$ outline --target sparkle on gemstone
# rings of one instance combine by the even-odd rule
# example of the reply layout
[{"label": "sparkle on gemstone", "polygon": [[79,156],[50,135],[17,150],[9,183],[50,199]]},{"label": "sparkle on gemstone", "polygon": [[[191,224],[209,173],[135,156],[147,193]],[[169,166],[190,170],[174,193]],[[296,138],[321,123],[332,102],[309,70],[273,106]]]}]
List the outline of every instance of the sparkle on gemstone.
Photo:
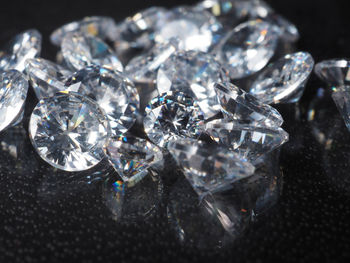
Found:
[{"label": "sparkle on gemstone", "polygon": [[105,151],[109,159],[109,161],[124,181],[133,184],[139,181],[148,174],[149,170],[147,169],[162,165],[163,157],[161,149],[155,145],[144,139],[138,138],[134,136],[130,135],[124,135],[116,138],[112,138],[109,143],[105,148]]},{"label": "sparkle on gemstone", "polygon": [[345,124],[349,131],[350,131],[350,86],[341,86],[334,90],[332,97],[339,111],[345,122]]},{"label": "sparkle on gemstone", "polygon": [[107,118],[104,113],[94,101],[77,93],[67,92],[62,92],[53,97],[41,99],[31,115],[29,126],[29,132],[30,138],[34,147],[42,159],[54,167],[67,171],[80,171],[89,169],[99,163],[104,158],[103,146],[107,144],[111,133],[109,124]]},{"label": "sparkle on gemstone", "polygon": [[215,87],[218,97],[222,107],[222,111],[225,117],[229,119],[234,120],[242,124],[248,124],[257,126],[278,127],[283,124],[283,119],[277,110],[270,106],[259,101],[253,96],[232,84],[230,83],[226,83],[224,84],[216,84]]},{"label": "sparkle on gemstone", "polygon": [[288,42],[297,42],[300,37],[297,27],[284,17],[278,14],[272,14],[267,17],[265,21],[267,21],[279,27],[281,31],[281,33],[280,37],[284,40]]},{"label": "sparkle on gemstone", "polygon": [[175,140],[181,137],[189,137],[196,138],[200,136],[204,126],[204,117],[197,104],[193,100],[192,98],[180,92],[167,92],[151,100],[145,110],[144,125],[145,132],[150,140],[157,145],[164,148],[170,140],[175,139]]},{"label": "sparkle on gemstone", "polygon": [[179,91],[187,94],[193,98],[199,106],[206,119],[212,117],[220,111],[220,107],[214,87],[215,82],[228,82],[229,80],[226,72],[220,64],[209,54],[196,51],[180,51],[171,56],[159,69],[157,77],[157,87],[159,94],[169,91]]},{"label": "sparkle on gemstone", "polygon": [[28,77],[31,84],[34,89],[36,95],[39,100],[43,98],[52,96],[59,91],[62,91],[66,89],[64,85],[66,80],[73,73],[59,65],[45,59],[41,58],[35,58],[26,60],[26,65],[25,72]]},{"label": "sparkle on gemstone", "polygon": [[209,192],[216,192],[234,182],[252,175],[254,172],[254,166],[237,154],[226,148],[208,144],[201,141],[185,138],[170,141],[168,145],[168,149],[179,165],[182,169],[186,177],[189,181],[196,192],[201,196],[202,196]]},{"label": "sparkle on gemstone", "polygon": [[70,78],[69,78],[65,84],[68,90],[74,91],[87,96],[95,100],[98,104],[107,114],[114,135],[119,135],[127,131],[135,122],[138,112],[140,100],[136,89],[134,85],[123,73],[106,68],[97,66],[92,66],[83,69],[77,72]]},{"label": "sparkle on gemstone", "polygon": [[297,52],[286,56],[273,63],[272,63],[261,72],[258,77],[252,85],[250,91],[251,94],[262,102],[267,104],[278,103],[293,103],[299,101],[304,91],[305,85],[313,69],[314,61],[311,55],[306,52]]},{"label": "sparkle on gemstone", "polygon": [[20,118],[23,111],[24,104],[27,96],[28,86],[28,82],[23,74],[15,70],[9,70],[0,72],[0,132],[5,129],[9,126],[16,123],[16,121]]},{"label": "sparkle on gemstone", "polygon": [[96,37],[89,35],[85,35],[78,33],[70,33],[65,36],[62,41],[61,48],[62,54],[64,58],[66,63],[72,68],[78,70],[82,69],[88,66],[95,65],[102,66],[110,68],[114,70],[123,71],[123,66],[111,48],[104,42],[100,39]]},{"label": "sparkle on gemstone", "polygon": [[350,83],[350,62],[349,60],[341,59],[330,59],[332,60],[327,60],[317,63],[315,67],[315,72],[318,77],[326,83],[330,85],[338,86],[349,85]]},{"label": "sparkle on gemstone", "polygon": [[213,140],[225,146],[238,153],[242,158],[246,158],[251,161],[254,161],[260,157],[278,148],[289,140],[289,135],[281,128],[258,127],[249,125],[242,125],[236,122],[230,122],[222,120],[215,120],[206,124],[206,130]]},{"label": "sparkle on gemstone", "polygon": [[104,39],[108,37],[109,32],[115,27],[115,23],[113,19],[109,17],[99,16],[93,16],[91,17],[86,17],[79,21],[75,21],[67,24],[57,29],[52,33],[50,37],[51,43],[57,46],[60,46],[63,39],[67,33],[77,32],[94,36]]},{"label": "sparkle on gemstone", "polygon": [[41,33],[34,29],[33,29],[22,32],[24,33],[19,34],[9,42],[7,46],[4,51],[0,51],[0,70],[5,70],[14,69],[22,72],[24,69],[26,60],[32,58],[39,56],[41,51],[41,46],[42,38]]},{"label": "sparkle on gemstone", "polygon": [[252,20],[239,25],[230,32],[226,36],[215,51],[220,62],[224,65],[226,65],[232,79],[239,79],[250,75],[262,69],[267,64],[274,54],[277,46],[279,37],[281,33],[280,29],[276,26],[267,22],[260,20]]}]

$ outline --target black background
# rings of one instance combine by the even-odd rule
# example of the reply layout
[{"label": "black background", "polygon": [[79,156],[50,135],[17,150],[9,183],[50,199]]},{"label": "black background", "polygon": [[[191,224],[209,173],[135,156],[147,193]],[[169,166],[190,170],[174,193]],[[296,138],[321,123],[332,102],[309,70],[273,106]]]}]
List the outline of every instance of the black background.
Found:
[{"label": "black background", "polygon": [[[277,206],[264,219],[251,227],[245,237],[231,247],[220,250],[195,250],[189,247],[179,245],[163,225],[148,225],[144,223],[127,227],[117,225],[106,213],[92,186],[73,193],[68,189],[64,198],[38,205],[36,186],[43,171],[29,165],[21,169],[14,163],[4,159],[0,160],[0,262],[76,262],[80,261],[149,262],[171,261],[176,262],[268,262],[275,260],[282,262],[307,262],[318,261],[337,262],[350,260],[350,244],[349,155],[349,135],[326,91],[326,99],[313,100],[317,91],[323,84],[312,75],[304,96],[298,107],[288,106],[280,109],[286,121],[285,128],[291,135],[291,141],[283,148],[281,164],[284,175],[284,191]],[[104,15],[112,17],[119,21],[138,10],[154,5],[173,6],[177,4],[190,4],[196,1],[138,1],[134,0],[120,1],[9,1],[0,10],[0,43],[3,44],[17,33],[29,28],[37,28],[44,36],[42,56],[53,59],[57,49],[49,43],[49,34],[60,25],[90,15]],[[349,57],[350,45],[349,25],[350,21],[346,0],[341,1],[273,0],[268,1],[275,10],[294,22],[300,31],[301,38],[297,45],[298,50],[309,51],[317,61],[328,58],[341,57]],[[308,109],[312,103],[318,104],[321,121],[307,122]],[[328,147],[318,141],[314,135],[315,127],[321,127],[326,138],[330,139]],[[24,146],[30,148],[28,140],[24,140]],[[26,155],[33,155],[33,151],[27,151]]]}]

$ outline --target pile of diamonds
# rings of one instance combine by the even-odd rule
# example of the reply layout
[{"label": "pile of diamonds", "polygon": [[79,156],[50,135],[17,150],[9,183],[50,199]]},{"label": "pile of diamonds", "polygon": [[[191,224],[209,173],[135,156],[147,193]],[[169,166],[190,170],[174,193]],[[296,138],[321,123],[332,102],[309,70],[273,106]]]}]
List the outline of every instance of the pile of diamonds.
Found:
[{"label": "pile of diamonds", "polygon": [[[28,80],[39,101],[30,118],[29,129],[30,140],[40,157],[53,167],[72,172],[90,169],[106,157],[124,182],[136,183],[146,175],[150,169],[162,169],[164,154],[170,153],[194,189],[200,196],[217,191],[236,181],[253,175],[256,165],[263,156],[275,150],[288,141],[288,134],[281,127],[283,120],[280,113],[269,104],[298,102],[303,93],[305,84],[315,64],[310,54],[304,52],[277,54],[278,46],[294,43],[299,37],[297,29],[264,2],[253,0],[206,0],[194,6],[183,6],[170,9],[151,7],[119,23],[108,17],[90,17],[62,26],[51,34],[51,42],[60,48],[55,63],[40,57],[42,35],[36,30],[29,30],[18,35],[0,55],[0,131],[20,122],[29,85]],[[249,86],[239,88],[231,82],[242,79],[250,79]],[[274,56],[275,61],[269,64]]]}]

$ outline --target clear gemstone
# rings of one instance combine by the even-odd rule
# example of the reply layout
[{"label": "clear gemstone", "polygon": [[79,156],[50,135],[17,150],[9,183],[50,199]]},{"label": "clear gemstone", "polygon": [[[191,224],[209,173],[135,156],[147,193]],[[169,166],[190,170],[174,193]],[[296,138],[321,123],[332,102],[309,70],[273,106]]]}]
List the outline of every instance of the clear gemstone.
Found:
[{"label": "clear gemstone", "polygon": [[218,41],[220,37],[222,26],[209,12],[196,10],[195,8],[182,7],[178,7],[171,10],[166,14],[166,18],[164,20],[158,21],[155,33],[155,42],[162,43],[168,42],[172,38],[177,38],[180,42],[179,48],[183,50],[194,50],[206,52],[212,48]]},{"label": "clear gemstone", "polygon": [[95,102],[90,99],[76,93],[68,92],[62,92],[53,97],[42,99],[35,108],[31,116],[29,126],[29,132],[30,138],[34,147],[42,159],[54,167],[60,169],[67,171],[80,171],[89,169],[99,163],[104,158],[103,146],[107,143],[111,133],[108,121],[104,113]]},{"label": "clear gemstone", "polygon": [[68,89],[90,97],[95,100],[98,104],[106,113],[110,123],[114,135],[119,135],[127,131],[134,123],[138,114],[139,104],[139,96],[134,85],[123,73],[111,70],[103,67],[96,66],[92,66],[83,69],[75,73],[65,84]]},{"label": "clear gemstone", "polygon": [[109,17],[99,16],[94,16],[90,17],[86,17],[82,20],[69,23],[57,29],[51,34],[50,39],[52,44],[59,46],[67,33],[77,32],[94,36],[104,39],[108,37],[109,32],[115,27],[115,23],[113,19]]},{"label": "clear gemstone", "polygon": [[167,92],[151,100],[145,110],[144,124],[144,128],[147,135],[152,142],[161,147],[165,147],[168,142],[173,139],[177,139],[181,137],[192,137],[196,138],[199,137],[203,129],[204,123],[204,118],[202,113],[197,105],[192,98],[180,92],[172,93],[174,92]]},{"label": "clear gemstone", "polygon": [[201,196],[202,196],[209,192],[216,192],[226,187],[230,184],[241,179],[248,177],[254,173],[254,166],[250,164],[247,160],[241,158],[235,153],[225,148],[186,138],[174,140],[169,142],[168,149],[182,169],[186,177],[196,192]]},{"label": "clear gemstone", "polygon": [[314,61],[311,55],[305,52],[297,52],[299,53],[290,54],[271,64],[262,71],[252,85],[249,93],[253,95],[262,102],[267,104],[278,103],[293,103],[299,101],[304,91],[305,85],[313,69]]},{"label": "clear gemstone", "polygon": [[13,39],[10,41],[4,51],[0,51],[0,69],[3,70],[15,69],[22,72],[25,67],[25,63],[27,59],[36,57],[40,55],[41,49],[42,37],[40,33],[35,29],[31,29],[19,34]]},{"label": "clear gemstone", "polygon": [[248,124],[257,126],[276,127],[280,127],[283,123],[283,119],[277,110],[270,106],[259,101],[253,96],[232,84],[227,82],[225,85],[221,84],[216,84],[215,88],[219,98],[225,118],[231,119],[236,121],[242,124]]},{"label": "clear gemstone", "polygon": [[196,51],[180,51],[171,56],[159,69],[157,79],[157,87],[159,94],[169,91],[179,91],[185,93],[194,98],[204,114],[206,119],[211,117],[220,112],[220,105],[218,101],[214,87],[215,82],[227,82],[229,79],[221,65],[209,54]]},{"label": "clear gemstone", "polygon": [[300,37],[299,31],[298,31],[297,27],[284,17],[280,15],[276,14],[270,14],[265,20],[279,27],[281,31],[281,33],[280,37],[284,40],[288,42],[297,42]]},{"label": "clear gemstone", "polygon": [[343,86],[334,90],[332,97],[337,106],[338,109],[345,122],[346,126],[350,132],[350,86]]},{"label": "clear gemstone", "polygon": [[128,182],[129,184],[133,184],[139,181],[149,173],[148,169],[157,166],[161,166],[163,159],[162,150],[155,145],[144,139],[138,138],[134,136],[130,135],[123,136],[116,138],[112,138],[107,146],[106,145],[105,151],[108,157],[110,162],[115,169],[122,178],[124,182]]},{"label": "clear gemstone", "polygon": [[24,104],[27,96],[28,86],[28,82],[23,74],[15,70],[9,70],[0,72],[0,132],[5,129],[9,126],[15,124],[17,120],[21,118],[23,111]]},{"label": "clear gemstone", "polygon": [[263,155],[268,153],[276,149],[288,141],[289,135],[283,129],[279,128],[258,127],[249,125],[242,125],[236,122],[230,122],[219,120],[215,120],[206,124],[206,130],[213,140],[225,146],[238,153],[242,158],[246,158],[251,161],[254,161]]},{"label": "clear gemstone", "polygon": [[326,60],[316,64],[315,68],[315,72],[318,77],[325,82],[330,85],[338,86],[349,85],[350,83],[350,61],[343,59],[332,59],[330,60]]},{"label": "clear gemstone", "polygon": [[59,65],[47,60],[40,58],[34,58],[26,60],[26,65],[25,72],[28,77],[31,84],[34,89],[36,95],[39,100],[43,98],[52,96],[59,91],[66,90],[64,85],[66,80],[72,73],[68,70]]},{"label": "clear gemstone", "polygon": [[230,32],[227,35],[223,40],[216,51],[218,59],[224,65],[226,65],[232,79],[239,79],[250,75],[262,69],[267,64],[274,54],[277,46],[280,33],[280,29],[275,25],[259,20],[252,20],[239,25]]},{"label": "clear gemstone", "polygon": [[72,34],[67,34],[64,38],[61,45],[62,54],[66,62],[70,67],[74,69],[79,70],[91,65],[95,65],[102,66],[110,68],[114,70],[123,71],[123,66],[111,48],[104,42],[100,39],[96,37],[89,35],[85,35],[77,33]]}]

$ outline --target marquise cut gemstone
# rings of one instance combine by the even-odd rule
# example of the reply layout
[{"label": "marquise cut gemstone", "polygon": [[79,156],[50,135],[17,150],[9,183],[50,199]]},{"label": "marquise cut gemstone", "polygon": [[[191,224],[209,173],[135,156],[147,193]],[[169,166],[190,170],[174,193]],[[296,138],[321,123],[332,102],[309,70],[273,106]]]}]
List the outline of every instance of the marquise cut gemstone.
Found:
[{"label": "marquise cut gemstone", "polygon": [[250,75],[261,70],[267,64],[274,54],[276,49],[281,32],[277,26],[261,20],[252,20],[239,25],[230,32],[227,35],[223,40],[216,51],[217,57],[222,64],[226,65],[232,79],[237,79],[249,76]]},{"label": "marquise cut gemstone", "polygon": [[197,193],[201,196],[203,196],[209,192],[214,192],[218,191],[234,182],[252,175],[255,169],[253,165],[246,160],[241,158],[237,154],[226,148],[215,145],[208,144],[204,142],[186,138],[169,141],[168,149],[178,164],[182,169],[187,179]]},{"label": "marquise cut gemstone", "polygon": [[283,123],[283,119],[277,110],[270,106],[262,103],[253,96],[232,84],[230,83],[226,83],[224,84],[216,84],[215,87],[225,118],[233,120],[238,122],[242,124],[248,124],[258,126],[276,127],[280,127]]},{"label": "marquise cut gemstone", "polygon": [[140,100],[136,89],[134,85],[123,73],[106,68],[97,66],[92,66],[83,69],[77,72],[70,78],[66,81],[65,85],[68,90],[80,93],[80,94],[88,96],[96,101],[101,108],[105,111],[109,120],[114,135],[119,135],[124,133],[135,123],[138,112]]},{"label": "marquise cut gemstone", "polygon": [[315,72],[316,74],[321,80],[330,85],[339,86],[349,85],[350,83],[350,62],[349,60],[341,59],[330,59],[332,60],[327,60],[317,63],[315,67]]},{"label": "marquise cut gemstone", "polygon": [[42,58],[35,58],[33,59],[27,59],[26,64],[25,72],[28,77],[31,84],[34,89],[36,96],[39,100],[45,97],[49,97],[55,95],[58,91],[62,91],[66,89],[64,85],[67,78],[73,73],[66,69],[61,66],[50,61],[46,60]]},{"label": "marquise cut gemstone", "polygon": [[0,132],[5,129],[9,126],[14,124],[20,118],[23,111],[24,104],[27,96],[28,88],[28,82],[23,74],[16,70],[9,70],[0,72]]},{"label": "marquise cut gemstone", "polygon": [[350,131],[350,86],[341,86],[334,90],[332,97],[339,111],[345,122],[345,124],[349,131]]},{"label": "marquise cut gemstone", "polygon": [[64,58],[66,63],[72,68],[76,70],[82,69],[88,66],[95,65],[102,66],[110,68],[114,70],[123,71],[123,66],[111,48],[104,42],[100,39],[96,37],[89,35],[85,35],[78,33],[70,33],[63,38],[61,46],[62,54]]},{"label": "marquise cut gemstone", "polygon": [[0,51],[0,70],[7,70],[14,69],[22,72],[25,68],[25,63],[27,59],[33,58],[39,56],[41,51],[42,38],[41,33],[34,29],[31,29],[19,34],[9,42],[4,51]]},{"label": "marquise cut gemstone", "polygon": [[204,117],[198,106],[192,98],[187,95],[180,92],[167,92],[151,100],[145,109],[144,126],[145,131],[148,137],[152,142],[161,147],[165,147],[170,140],[175,139],[175,140],[182,137],[190,137],[195,138],[199,137],[203,130],[204,126]]},{"label": "marquise cut gemstone", "polygon": [[228,82],[229,80],[227,74],[219,62],[216,61],[215,58],[208,54],[196,51],[180,51],[171,56],[160,68],[158,71],[157,80],[157,87],[159,94],[169,91],[179,91],[187,94],[193,98],[199,106],[206,119],[212,117],[220,111],[220,107],[214,87],[215,82]]},{"label": "marquise cut gemstone", "polygon": [[252,85],[249,92],[262,102],[267,104],[278,103],[293,103],[299,101],[304,91],[305,85],[313,69],[314,61],[311,55],[306,52],[296,52],[298,53],[289,54],[275,62],[271,64],[262,71]]},{"label": "marquise cut gemstone", "polygon": [[242,158],[246,158],[251,161],[254,161],[260,157],[278,148],[289,140],[289,135],[281,128],[258,127],[249,125],[242,125],[236,122],[230,122],[222,120],[215,120],[206,124],[206,130],[207,132],[213,140],[225,146],[238,153]]},{"label": "marquise cut gemstone", "polygon": [[67,92],[62,92],[53,97],[42,99],[35,108],[30,118],[29,131],[30,138],[35,149],[43,160],[56,168],[67,171],[80,171],[89,169],[99,163],[104,157],[103,147],[107,143],[111,133],[108,120],[104,113],[94,101],[77,93]]}]

